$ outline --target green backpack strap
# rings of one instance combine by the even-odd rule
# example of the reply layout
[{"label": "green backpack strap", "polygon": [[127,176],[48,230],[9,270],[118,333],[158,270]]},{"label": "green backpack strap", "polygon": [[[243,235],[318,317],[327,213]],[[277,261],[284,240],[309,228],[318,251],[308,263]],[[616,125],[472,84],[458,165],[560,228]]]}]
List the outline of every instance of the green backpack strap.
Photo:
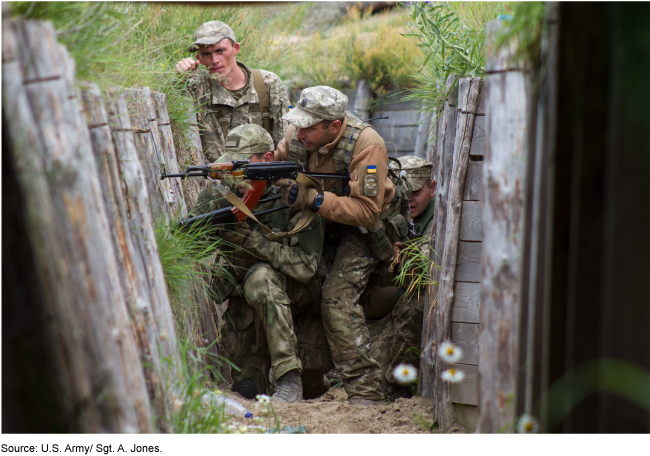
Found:
[{"label": "green backpack strap", "polygon": [[263,118],[263,128],[272,136],[270,121],[270,105],[268,91],[264,83],[263,76],[259,69],[252,69],[253,83],[256,92],[257,92],[259,100],[259,108]]}]

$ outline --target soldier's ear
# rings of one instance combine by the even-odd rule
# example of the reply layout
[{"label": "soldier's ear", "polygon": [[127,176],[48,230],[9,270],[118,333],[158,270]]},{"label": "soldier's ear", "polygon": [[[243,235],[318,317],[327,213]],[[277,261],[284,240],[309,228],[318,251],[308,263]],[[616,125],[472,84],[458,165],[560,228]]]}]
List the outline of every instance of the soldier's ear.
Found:
[{"label": "soldier's ear", "polygon": [[263,162],[273,162],[274,160],[274,152],[272,151],[268,151],[270,152],[266,152],[263,156]]},{"label": "soldier's ear", "polygon": [[431,181],[430,188],[430,195],[432,199],[435,195],[436,180],[435,179]]},{"label": "soldier's ear", "polygon": [[333,121],[332,121],[329,127],[329,132],[336,136],[340,132],[341,126],[342,124],[340,120],[335,120]]},{"label": "soldier's ear", "polygon": [[234,50],[235,50],[234,55],[237,55],[239,52],[241,48],[240,44],[238,43],[234,43],[232,46]]}]

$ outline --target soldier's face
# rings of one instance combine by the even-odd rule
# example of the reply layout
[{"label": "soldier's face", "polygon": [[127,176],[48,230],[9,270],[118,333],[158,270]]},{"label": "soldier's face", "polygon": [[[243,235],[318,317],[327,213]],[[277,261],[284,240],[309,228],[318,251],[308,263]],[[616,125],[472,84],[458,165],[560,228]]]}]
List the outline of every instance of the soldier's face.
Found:
[{"label": "soldier's face", "polygon": [[226,79],[236,66],[236,56],[240,49],[239,43],[231,44],[230,40],[224,38],[216,44],[208,46],[199,45],[199,50],[196,56],[197,60],[208,69],[211,74],[218,74]]},{"label": "soldier's face", "polygon": [[415,218],[424,212],[430,202],[431,198],[434,196],[435,188],[435,182],[433,181],[429,183],[422,186],[418,191],[412,192],[412,194],[408,201],[411,214],[411,218]]},{"label": "soldier's face", "polygon": [[339,120],[335,120],[330,124],[328,128],[323,128],[323,123],[321,122],[307,128],[297,128],[297,138],[305,147],[310,152],[316,151],[333,141],[340,131],[341,123]]},{"label": "soldier's face", "polygon": [[[268,152],[264,154],[257,154],[251,155],[249,159],[251,163],[264,162],[274,162],[274,152]],[[251,180],[246,180],[241,184],[237,185],[238,190],[242,195],[246,193],[246,191],[250,188],[251,184]]]}]

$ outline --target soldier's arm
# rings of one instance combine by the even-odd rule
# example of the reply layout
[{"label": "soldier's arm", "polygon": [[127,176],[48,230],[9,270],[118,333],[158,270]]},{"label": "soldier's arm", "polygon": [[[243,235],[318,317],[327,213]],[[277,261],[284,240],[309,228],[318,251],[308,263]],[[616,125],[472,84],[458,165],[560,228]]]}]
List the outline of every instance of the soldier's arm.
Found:
[{"label": "soldier's arm", "polygon": [[[290,237],[287,246],[282,242],[275,242],[269,241],[258,232],[254,231],[242,246],[246,250],[255,256],[270,263],[273,268],[283,273],[288,277],[298,282],[306,284],[311,280],[317,269],[323,245],[325,226],[325,221],[322,217],[316,216],[308,227],[296,234]],[[299,217],[294,217],[287,229],[292,229]]]},{"label": "soldier's arm", "polygon": [[210,185],[207,185],[199,194],[196,204],[194,206],[188,214],[188,218],[191,217],[205,214],[225,207],[223,203],[227,203],[227,201],[223,198],[219,192]]},{"label": "soldier's arm", "polygon": [[[391,181],[387,178],[388,166],[387,152],[382,140],[372,129],[366,129],[360,135],[355,148],[355,153],[350,164],[350,197],[338,196],[325,191],[323,203],[318,213],[329,220],[345,224],[370,228],[377,223],[381,211],[393,198],[395,191]],[[371,178],[365,177],[375,175],[377,179]],[[368,174],[368,166],[372,168]],[[356,152],[357,147],[362,150]],[[375,172],[371,172],[374,165]]]},{"label": "soldier's arm", "polygon": [[267,87],[269,98],[271,123],[272,125],[272,138],[277,145],[284,138],[287,126],[287,122],[280,119],[289,111],[289,101],[284,84],[276,74],[264,71],[263,74],[265,86]]}]

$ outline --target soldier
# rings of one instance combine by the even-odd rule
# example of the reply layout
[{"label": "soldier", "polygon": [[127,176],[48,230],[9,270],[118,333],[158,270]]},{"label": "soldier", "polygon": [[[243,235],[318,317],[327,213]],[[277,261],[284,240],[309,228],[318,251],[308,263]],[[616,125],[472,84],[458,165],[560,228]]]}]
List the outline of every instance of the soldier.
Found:
[{"label": "soldier", "polygon": [[[277,182],[282,188],[281,193],[289,205],[296,208],[310,207],[327,220],[324,255],[330,262],[327,275],[323,284],[321,312],[334,364],[342,373],[342,378],[349,400],[366,405],[378,405],[383,398],[380,382],[380,367],[370,354],[370,339],[359,299],[367,284],[368,278],[380,259],[384,259],[392,253],[392,243],[386,236],[385,219],[394,215],[383,212],[391,208],[396,189],[387,174],[388,166],[387,151],[383,140],[374,129],[353,114],[346,111],[348,98],[339,91],[324,85],[305,89],[296,107],[282,118],[291,124],[275,153],[275,160],[292,160],[304,166],[308,172],[333,172],[349,175],[349,186],[328,180],[322,183],[323,192],[286,180]],[[406,222],[399,220],[400,227]]]},{"label": "soldier", "polygon": [[[419,369],[420,360],[416,350],[420,349],[423,319],[424,289],[415,290],[407,294],[406,289],[393,286],[377,287],[379,280],[374,273],[361,301],[368,321],[368,326],[371,336],[372,356],[382,365],[382,382],[388,398],[393,401],[400,397],[409,398],[412,394],[409,388],[398,383],[393,375],[394,368],[401,363],[411,364]],[[432,239],[433,219],[435,204],[435,180],[431,180],[432,164],[419,157],[403,156],[398,159],[412,188],[412,194],[409,200],[409,206],[418,235],[423,239],[420,249],[428,259],[430,253],[430,243]]]},{"label": "soldier", "polygon": [[[231,28],[225,23],[218,21],[211,21],[201,25],[194,34],[194,41],[188,52],[197,51],[196,58],[184,58],[174,67],[179,73],[191,75],[187,85],[188,92],[195,100],[203,152],[208,162],[215,162],[224,152],[225,138],[230,130],[240,125],[252,123],[264,127],[276,144],[284,137],[286,125],[280,118],[289,110],[289,102],[284,85],[278,76],[268,71],[251,69],[235,59],[241,48]],[[205,66],[207,70],[197,71],[201,65]]]},{"label": "soldier", "polygon": [[[316,273],[321,255],[324,235],[324,219],[317,214],[305,229],[293,235],[273,241],[267,240],[258,224],[242,222],[232,231],[222,230],[221,237],[230,244],[239,247],[228,255],[232,266],[228,269],[233,279],[229,282],[216,278],[215,290],[222,300],[229,299],[223,341],[229,358],[240,370],[234,373],[233,389],[249,399],[268,391],[268,374],[270,366],[277,390],[271,398],[286,402],[295,402],[320,396],[329,389],[329,382],[323,375],[324,370],[331,366],[330,355],[320,317],[311,310],[320,303],[320,287]],[[253,162],[272,162],[274,145],[271,136],[258,125],[241,125],[230,131],[224,154],[217,162],[249,159]],[[295,226],[301,215],[300,211],[287,209],[260,216],[259,221],[277,232],[288,232]],[[201,193],[191,216],[203,214],[231,205],[209,184]],[[280,198],[258,204],[255,208],[256,212],[283,205]],[[261,199],[267,199],[277,195],[279,189],[268,186]],[[247,190],[240,185],[234,192],[242,193]]]}]

